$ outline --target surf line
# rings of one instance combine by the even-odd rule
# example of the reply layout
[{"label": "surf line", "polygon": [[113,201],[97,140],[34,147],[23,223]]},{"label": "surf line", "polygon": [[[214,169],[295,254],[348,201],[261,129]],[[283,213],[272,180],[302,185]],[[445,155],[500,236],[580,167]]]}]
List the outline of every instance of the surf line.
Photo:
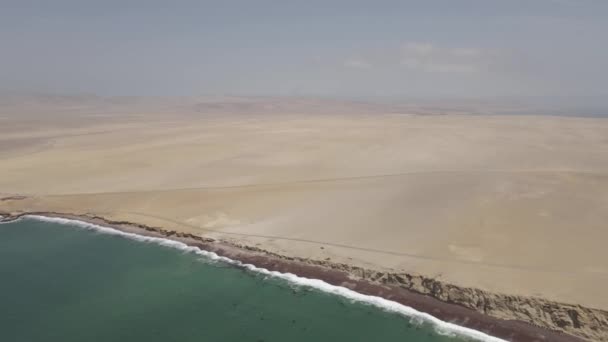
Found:
[{"label": "surf line", "polygon": [[212,261],[220,262],[248,270],[248,271],[283,280],[293,284],[312,288],[351,300],[371,305],[386,311],[399,314],[409,319],[414,323],[429,323],[438,334],[454,337],[471,338],[486,342],[505,342],[507,341],[476,330],[443,321],[427,313],[421,312],[399,303],[376,296],[365,295],[344,287],[332,285],[322,280],[300,277],[294,274],[272,271],[225,257],[212,252],[203,250],[197,247],[190,246],[185,243],[165,238],[146,236],[128,232],[83,221],[56,217],[50,217],[38,215],[24,215],[23,218],[46,222],[75,226],[105,234],[118,236],[142,242],[152,243],[163,246],[202,256]]}]

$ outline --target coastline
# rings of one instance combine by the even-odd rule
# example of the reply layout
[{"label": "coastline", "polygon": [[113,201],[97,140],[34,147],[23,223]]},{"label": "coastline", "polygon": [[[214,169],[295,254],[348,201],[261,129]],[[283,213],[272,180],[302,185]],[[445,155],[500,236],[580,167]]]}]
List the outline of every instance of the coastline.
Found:
[{"label": "coastline", "polygon": [[[114,221],[98,216],[50,212],[28,212],[19,214],[0,213],[0,221],[8,222],[26,216],[39,216],[79,221],[124,232],[141,236],[171,240],[236,261],[233,265],[239,267],[250,265],[273,272],[284,274],[294,274],[300,277],[320,280],[328,284],[351,290],[362,295],[379,297],[405,306],[422,313],[426,313],[444,322],[467,328],[509,341],[583,341],[583,339],[555,330],[519,320],[503,319],[484,314],[465,305],[463,295],[475,289],[460,289],[452,285],[441,283],[430,278],[425,278],[420,276],[385,274],[343,264],[285,256],[268,252],[256,247],[239,245],[180,232],[124,221]],[[545,301],[545,309],[563,309],[569,312],[570,308],[558,307],[563,304]],[[605,340],[605,332],[598,331],[598,336],[583,336],[598,341]],[[518,302],[518,298],[511,296],[502,296],[509,301]],[[430,293],[420,289],[415,284],[431,289]],[[483,297],[483,292],[476,290],[475,295]],[[582,310],[601,311],[577,307]]]}]

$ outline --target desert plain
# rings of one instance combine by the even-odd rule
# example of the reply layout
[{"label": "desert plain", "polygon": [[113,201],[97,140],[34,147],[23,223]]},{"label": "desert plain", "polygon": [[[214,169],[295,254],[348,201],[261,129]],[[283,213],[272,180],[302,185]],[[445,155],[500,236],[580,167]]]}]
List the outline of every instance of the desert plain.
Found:
[{"label": "desert plain", "polygon": [[54,98],[3,101],[0,109],[0,211],[7,213],[45,211],[92,215],[162,227],[256,247],[284,255],[344,263],[377,270],[421,274],[447,283],[508,295],[529,296],[608,311],[608,119],[538,115],[471,115],[461,112],[434,114],[408,108],[310,100],[221,98],[217,99],[142,99]]}]

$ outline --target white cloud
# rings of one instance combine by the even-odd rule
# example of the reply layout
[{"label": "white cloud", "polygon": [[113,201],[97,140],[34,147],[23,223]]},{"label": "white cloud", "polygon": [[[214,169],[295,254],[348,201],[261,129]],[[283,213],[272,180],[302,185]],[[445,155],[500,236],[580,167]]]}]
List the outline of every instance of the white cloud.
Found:
[{"label": "white cloud", "polygon": [[344,66],[350,68],[361,69],[370,68],[372,65],[368,62],[364,60],[357,58],[355,59],[350,59],[344,62]]},{"label": "white cloud", "polygon": [[428,43],[408,43],[401,46],[399,64],[409,69],[419,71],[439,73],[472,73],[480,71],[488,66],[487,51],[477,48],[459,47],[455,48],[447,47],[442,47]]},{"label": "white cloud", "polygon": [[384,50],[374,50],[362,52],[341,62],[342,67],[353,69],[367,69],[374,68],[378,70],[385,70],[400,67],[405,70],[428,73],[455,73],[468,74],[481,72],[489,69],[501,61],[494,50],[471,47],[445,47],[430,43],[409,42],[399,46]]}]

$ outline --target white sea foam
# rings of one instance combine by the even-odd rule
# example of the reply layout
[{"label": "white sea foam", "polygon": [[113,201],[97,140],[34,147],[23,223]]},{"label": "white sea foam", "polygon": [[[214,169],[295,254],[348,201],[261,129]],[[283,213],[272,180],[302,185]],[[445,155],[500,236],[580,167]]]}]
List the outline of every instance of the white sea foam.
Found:
[{"label": "white sea foam", "polygon": [[13,222],[16,220],[8,220],[8,217],[3,215],[0,215],[0,224],[4,224]]},{"label": "white sea foam", "polygon": [[431,325],[440,334],[458,337],[471,338],[481,341],[494,342],[505,342],[505,340],[491,336],[479,331],[442,321],[435,317],[426,313],[420,312],[410,307],[380,297],[361,294],[347,288],[332,285],[321,280],[300,277],[290,273],[282,273],[257,267],[251,264],[245,264],[239,261],[220,256],[213,252],[205,251],[178,241],[162,238],[145,236],[121,231],[116,229],[76,220],[35,215],[27,215],[26,217],[36,220],[76,226],[106,234],[116,235],[143,242],[153,243],[164,246],[203,256],[209,260],[222,262],[244,268],[250,271],[275,278],[279,278],[296,285],[312,287],[321,291],[339,296],[355,301],[369,304],[390,312],[398,313],[409,318],[414,322],[423,322]]}]

